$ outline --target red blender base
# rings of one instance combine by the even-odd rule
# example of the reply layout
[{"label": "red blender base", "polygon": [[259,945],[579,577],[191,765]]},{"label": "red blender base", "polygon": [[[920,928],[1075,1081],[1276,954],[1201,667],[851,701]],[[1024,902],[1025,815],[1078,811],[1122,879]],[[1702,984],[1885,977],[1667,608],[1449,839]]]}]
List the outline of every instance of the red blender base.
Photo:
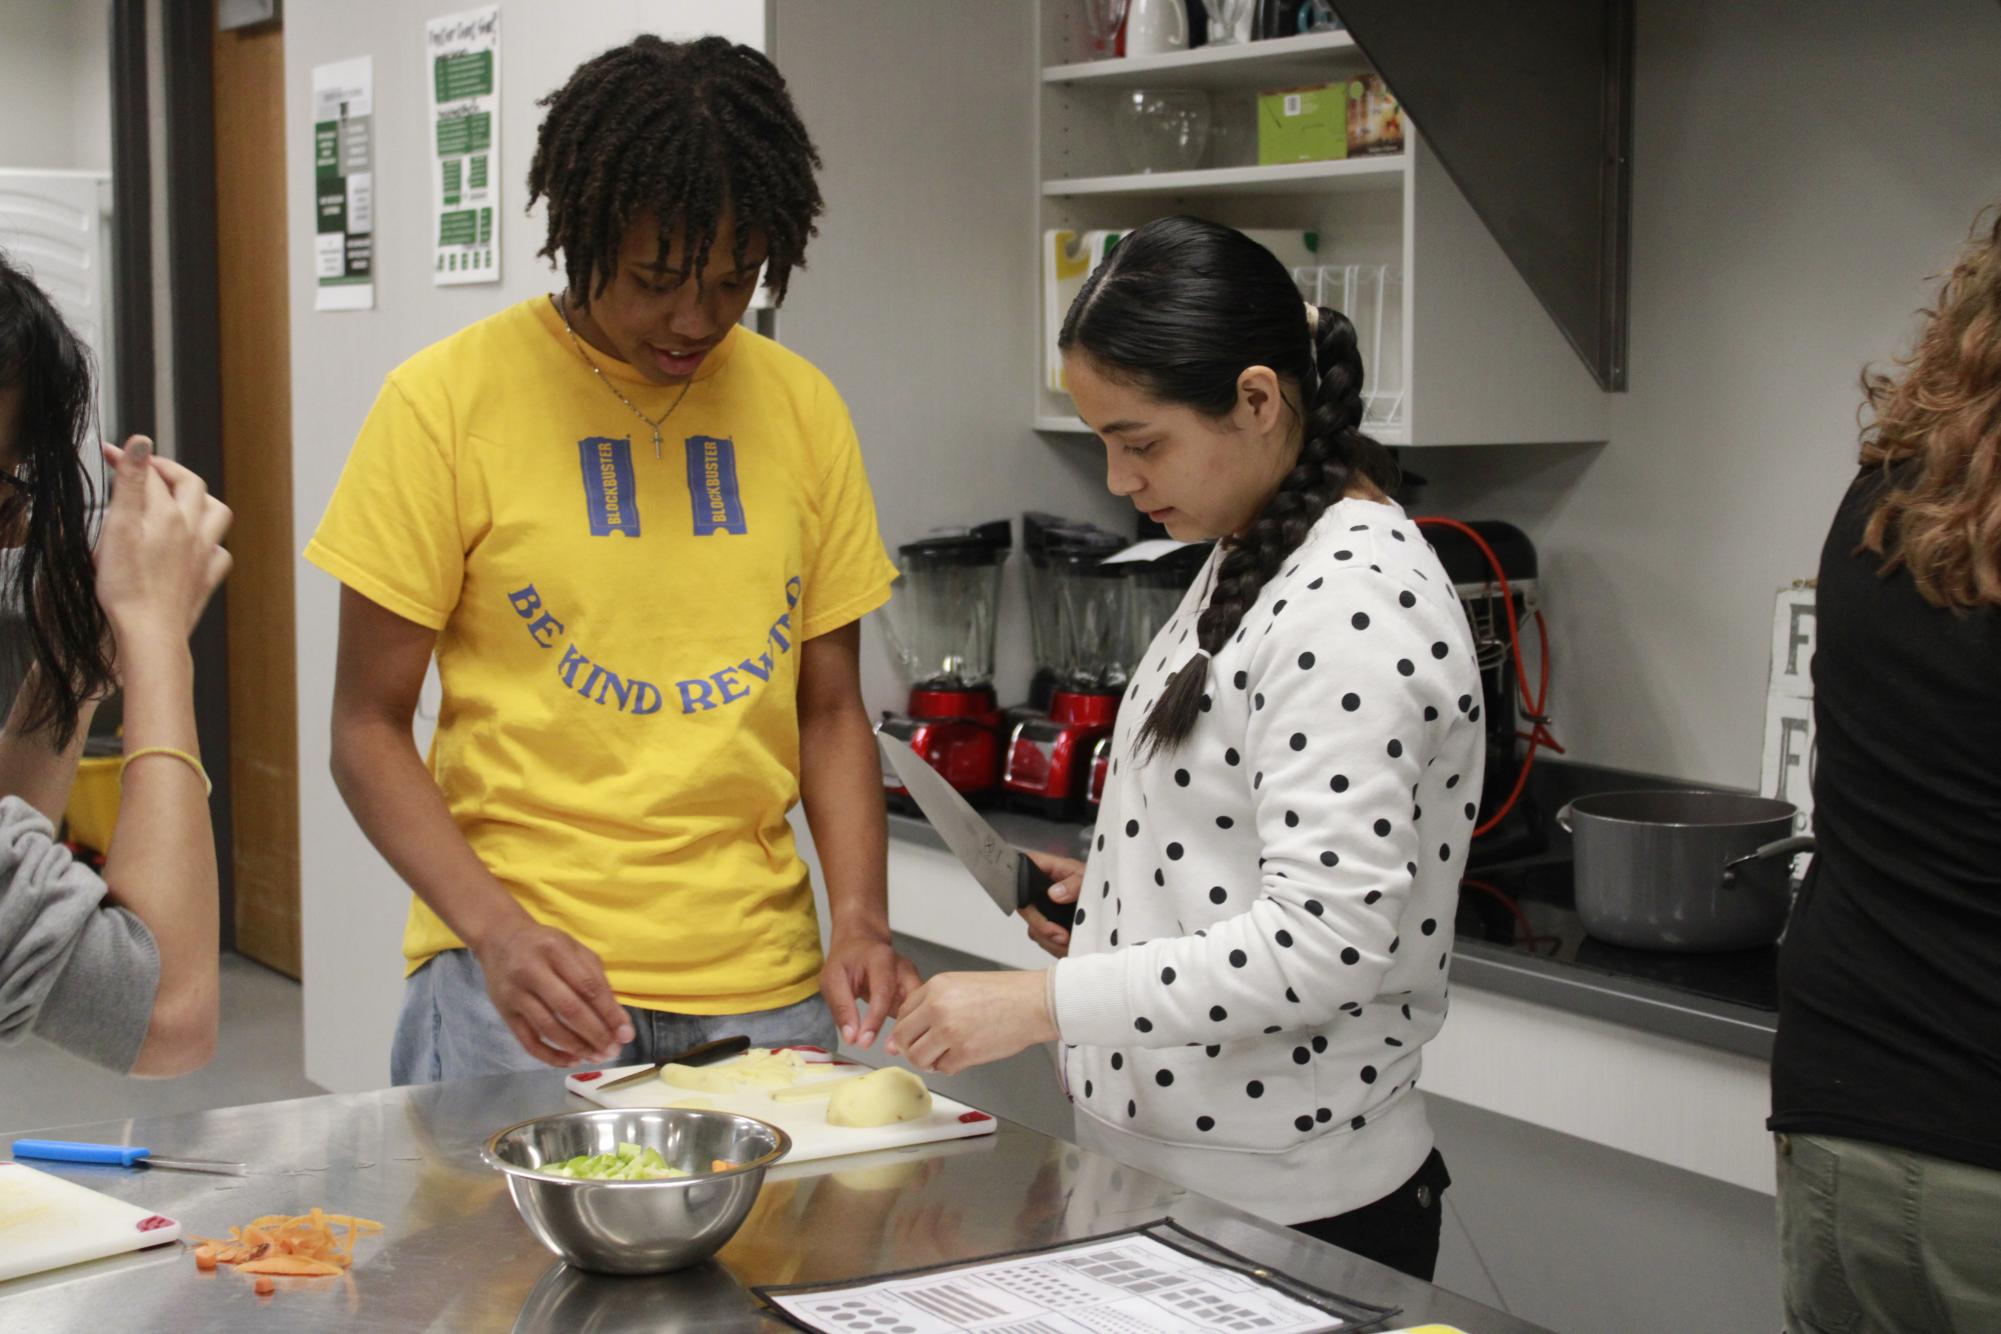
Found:
[{"label": "red blender base", "polygon": [[1056,820],[1075,821],[1084,815],[1090,790],[1090,772],[1094,747],[1111,733],[1120,696],[1116,694],[1059,690],[1052,699],[1050,717],[1019,722],[1010,737],[1002,774],[1002,792],[1008,806]]},{"label": "red blender base", "polygon": [[[1001,771],[999,715],[990,687],[965,690],[915,689],[908,715],[886,715],[880,730],[905,742],[971,801],[991,796]],[[911,815],[919,812],[891,770],[884,769],[885,796],[892,808]]]},{"label": "red blender base", "polygon": [[1088,778],[1087,803],[1094,813],[1101,805],[1109,771],[1109,763],[1111,752],[1111,735],[1107,734],[1099,739],[1093,746]]}]

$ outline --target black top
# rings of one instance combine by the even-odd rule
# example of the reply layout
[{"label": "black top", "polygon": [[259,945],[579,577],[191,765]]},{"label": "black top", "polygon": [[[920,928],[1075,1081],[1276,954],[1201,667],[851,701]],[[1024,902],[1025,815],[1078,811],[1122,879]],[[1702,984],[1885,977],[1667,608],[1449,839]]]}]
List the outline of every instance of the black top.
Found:
[{"label": "black top", "polygon": [[1773,1130],[1857,1138],[2001,1170],[2001,607],[1957,614],[1925,603],[1906,571],[1881,578],[1879,557],[1855,552],[1881,482],[1873,470],[1852,485],[1833,523],[1820,562],[1814,679],[1818,758],[1813,787],[1818,850],[1780,952],[1780,1021],[1773,1060]]}]

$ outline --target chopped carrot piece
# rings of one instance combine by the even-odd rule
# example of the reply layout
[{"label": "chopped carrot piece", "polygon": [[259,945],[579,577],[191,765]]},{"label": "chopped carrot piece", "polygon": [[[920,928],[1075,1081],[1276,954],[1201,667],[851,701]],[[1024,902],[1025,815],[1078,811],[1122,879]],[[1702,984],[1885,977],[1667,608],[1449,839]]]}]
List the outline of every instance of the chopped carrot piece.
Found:
[{"label": "chopped carrot piece", "polygon": [[243,1227],[230,1227],[228,1240],[190,1237],[197,1244],[196,1263],[206,1271],[220,1264],[236,1265],[266,1283],[270,1276],[334,1276],[353,1266],[357,1242],[366,1233],[383,1231],[382,1223],[345,1214],[330,1214],[318,1206],[309,1213],[295,1216],[266,1215]]},{"label": "chopped carrot piece", "polygon": [[341,1272],[340,1267],[328,1262],[297,1255],[273,1255],[240,1265],[240,1272],[266,1275],[301,1276],[334,1276]]},{"label": "chopped carrot piece", "polygon": [[275,1292],[275,1282],[270,1276],[260,1275],[256,1279],[253,1285],[253,1290],[257,1295],[268,1296]]}]

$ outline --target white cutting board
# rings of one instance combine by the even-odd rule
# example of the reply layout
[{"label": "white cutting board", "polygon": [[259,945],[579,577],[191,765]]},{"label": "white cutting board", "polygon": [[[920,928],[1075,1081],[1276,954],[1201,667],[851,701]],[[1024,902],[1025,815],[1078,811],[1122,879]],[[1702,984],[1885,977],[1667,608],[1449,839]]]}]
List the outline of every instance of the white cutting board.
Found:
[{"label": "white cutting board", "polygon": [[[806,1161],[992,1134],[999,1124],[992,1115],[933,1093],[933,1108],[925,1118],[879,1127],[865,1128],[828,1125],[825,1099],[776,1103],[767,1088],[741,1087],[729,1093],[709,1093],[677,1088],[655,1078],[602,1093],[596,1085],[646,1067],[634,1065],[570,1075],[566,1080],[568,1090],[602,1106],[614,1108],[659,1107],[686,1099],[703,1099],[706,1109],[746,1115],[780,1127],[792,1137],[793,1149],[786,1162]],[[869,1067],[806,1051],[809,1067],[794,1087],[803,1087],[869,1071]],[[727,1068],[731,1060],[705,1064],[710,1069]]]},{"label": "white cutting board", "polygon": [[15,1162],[0,1162],[0,1281],[99,1258],[177,1241],[181,1236],[180,1222]]}]

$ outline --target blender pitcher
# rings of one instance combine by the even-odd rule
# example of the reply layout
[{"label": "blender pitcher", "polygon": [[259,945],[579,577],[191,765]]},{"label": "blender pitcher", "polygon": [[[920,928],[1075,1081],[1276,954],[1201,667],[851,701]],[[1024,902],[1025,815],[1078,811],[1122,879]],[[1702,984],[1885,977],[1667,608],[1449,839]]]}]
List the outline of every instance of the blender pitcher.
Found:
[{"label": "blender pitcher", "polygon": [[1056,819],[1073,820],[1082,814],[1088,793],[1088,772],[1094,745],[1111,730],[1128,674],[1126,580],[1122,566],[1102,563],[1127,544],[1115,534],[1094,529],[1065,534],[1046,549],[1050,594],[1055,607],[1054,685],[1047,717],[1019,720],[1010,732],[1001,783],[1011,805]]},{"label": "blender pitcher", "polygon": [[[1003,567],[1012,545],[1009,523],[1003,519],[962,531],[935,534],[898,547],[899,571],[883,623],[889,650],[911,691],[906,713],[885,715],[882,730],[906,742],[967,796],[983,795],[992,788],[999,772],[1000,720],[992,684],[996,627]],[[885,791],[900,809],[913,810],[892,771],[884,770]]]}]

